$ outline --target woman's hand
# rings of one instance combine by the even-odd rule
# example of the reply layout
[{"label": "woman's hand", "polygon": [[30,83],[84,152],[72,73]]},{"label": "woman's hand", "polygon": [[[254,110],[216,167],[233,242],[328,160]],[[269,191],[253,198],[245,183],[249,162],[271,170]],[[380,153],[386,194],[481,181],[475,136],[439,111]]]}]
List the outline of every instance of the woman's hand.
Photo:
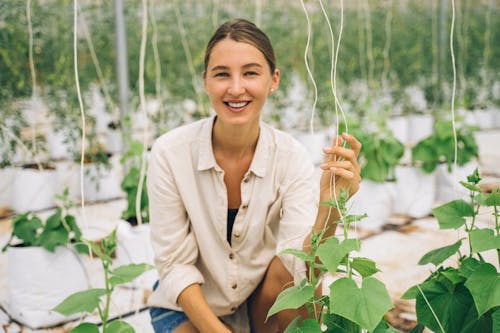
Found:
[{"label": "woman's hand", "polygon": [[[358,163],[358,158],[362,145],[355,137],[344,132],[341,137],[336,136],[331,147],[323,148],[326,155],[324,162],[319,166],[324,170],[320,180],[320,202],[329,201],[333,195],[340,196],[340,189],[348,191],[350,197],[358,191],[361,178],[360,174],[361,169]],[[351,148],[342,147],[343,141],[347,142]],[[332,184],[330,183],[332,174],[334,176]]]}]

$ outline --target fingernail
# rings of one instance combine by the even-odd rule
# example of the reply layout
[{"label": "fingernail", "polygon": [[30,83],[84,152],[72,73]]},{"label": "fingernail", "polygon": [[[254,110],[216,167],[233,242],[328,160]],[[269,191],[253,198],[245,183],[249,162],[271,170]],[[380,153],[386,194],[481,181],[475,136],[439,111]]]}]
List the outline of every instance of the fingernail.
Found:
[{"label": "fingernail", "polygon": [[321,165],[320,163],[320,168],[327,168],[328,164],[326,163],[322,163]]}]

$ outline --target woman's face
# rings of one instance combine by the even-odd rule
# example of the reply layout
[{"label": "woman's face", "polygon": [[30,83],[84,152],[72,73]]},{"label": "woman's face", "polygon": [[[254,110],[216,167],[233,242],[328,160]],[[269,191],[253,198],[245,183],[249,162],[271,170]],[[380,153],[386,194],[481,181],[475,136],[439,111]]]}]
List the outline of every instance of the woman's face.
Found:
[{"label": "woman's face", "polygon": [[279,82],[279,71],[275,70],[273,74],[270,73],[270,68],[263,54],[255,46],[227,38],[215,44],[210,55],[206,72],[203,79],[205,89],[210,99],[212,105],[220,121],[227,124],[240,125],[258,123],[261,110],[270,91],[277,89]]}]

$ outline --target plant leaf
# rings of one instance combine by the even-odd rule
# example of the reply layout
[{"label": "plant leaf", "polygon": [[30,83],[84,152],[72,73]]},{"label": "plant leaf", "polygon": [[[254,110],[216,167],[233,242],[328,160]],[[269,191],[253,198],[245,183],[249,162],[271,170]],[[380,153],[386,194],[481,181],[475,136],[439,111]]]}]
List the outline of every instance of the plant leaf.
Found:
[{"label": "plant leaf", "polygon": [[478,314],[481,316],[486,312],[492,308],[500,305],[500,275],[494,266],[488,263],[483,263],[471,274],[465,283],[465,285],[471,293],[475,303]]},{"label": "plant leaf", "polygon": [[469,257],[460,262],[461,263],[459,269],[460,273],[466,278],[470,277],[470,276],[482,263],[476,259],[471,257]]},{"label": "plant leaf", "polygon": [[285,333],[301,333],[299,325],[301,318],[301,316],[298,316],[289,324],[284,332]]},{"label": "plant leaf", "polygon": [[37,240],[36,245],[42,246],[42,247],[51,252],[54,252],[57,246],[67,244],[69,240],[69,235],[67,230],[63,228],[56,229],[44,229]]},{"label": "plant leaf", "polygon": [[60,227],[61,225],[61,216],[62,214],[61,209],[57,209],[57,210],[55,213],[48,217],[45,223],[45,230],[50,229],[56,229]]},{"label": "plant leaf", "polygon": [[120,320],[115,320],[107,324],[106,328],[106,332],[111,333],[135,333],[134,329],[131,325],[124,321]]},{"label": "plant leaf", "polygon": [[494,231],[491,229],[476,229],[469,232],[471,246],[472,248],[472,252],[476,253],[485,251],[493,249],[500,249],[500,235],[494,235]]},{"label": "plant leaf", "polygon": [[372,260],[367,258],[358,257],[354,257],[351,263],[352,268],[356,270],[363,278],[370,276],[381,271],[376,267],[376,263]]},{"label": "plant leaf", "polygon": [[304,251],[295,249],[286,249],[281,252],[283,254],[289,254],[293,255],[302,260],[306,262],[310,262],[314,261],[314,257],[310,254]]},{"label": "plant leaf", "polygon": [[339,245],[339,240],[336,238],[329,238],[323,243],[318,247],[317,254],[319,258],[327,268],[332,275],[336,273],[338,267],[343,258],[350,252],[355,250],[359,252],[360,246],[360,241],[355,239],[346,239],[341,243]]},{"label": "plant leaf", "polygon": [[402,332],[398,330],[393,327],[384,319],[382,319],[379,324],[372,333],[400,333]]},{"label": "plant leaf", "polygon": [[500,192],[498,192],[498,188],[497,190],[486,196],[485,200],[484,200],[483,204],[487,206],[500,206]]},{"label": "plant leaf", "polygon": [[469,291],[461,284],[457,286],[451,291],[442,284],[434,279],[432,279],[420,285],[422,292],[418,293],[416,299],[416,307],[417,321],[427,327],[434,332],[438,332],[443,333],[434,315],[434,313],[443,327],[445,332],[460,332],[463,326],[473,322],[477,321],[477,315],[473,305],[473,300]]},{"label": "plant leaf", "polygon": [[119,284],[130,282],[145,272],[154,268],[154,266],[144,263],[140,264],[136,264],[132,263],[133,264],[124,265],[117,268],[109,272],[111,276],[110,283],[113,287]]},{"label": "plant leaf", "polygon": [[93,323],[81,323],[81,324],[75,327],[68,332],[70,333],[99,333],[99,329],[97,325]]},{"label": "plant leaf", "polygon": [[296,309],[300,307],[313,298],[314,294],[314,288],[310,285],[303,286],[294,286],[286,289],[279,294],[275,302],[268,312],[267,317],[268,318],[276,313],[285,309]]},{"label": "plant leaf", "polygon": [[423,256],[418,263],[419,265],[423,265],[431,263],[437,266],[443,262],[457,252],[461,246],[462,240],[456,241],[456,243],[430,251]]},{"label": "plant leaf", "polygon": [[417,285],[415,285],[406,290],[405,292],[401,297],[401,299],[409,300],[411,299],[415,299],[417,295],[419,292]]},{"label": "plant leaf", "polygon": [[434,215],[438,221],[440,229],[456,229],[464,225],[466,221],[464,217],[469,216],[474,216],[474,211],[470,204],[465,201],[460,199],[461,200],[457,200],[451,201],[443,205],[437,207],[432,210]]},{"label": "plant leaf", "polygon": [[54,308],[53,310],[67,316],[77,313],[85,312],[92,313],[98,306],[100,302],[100,297],[106,294],[106,290],[104,289],[95,288],[78,292],[73,294],[69,296]]},{"label": "plant leaf", "polygon": [[330,311],[354,322],[369,331],[374,330],[387,311],[393,307],[391,299],[383,283],[372,277],[363,279],[361,288],[358,288],[356,284],[353,280],[346,278],[341,278],[333,282],[330,286]]},{"label": "plant leaf", "polygon": [[491,316],[492,318],[492,327],[493,325],[491,332],[500,332],[500,308],[498,308],[494,311],[493,311]]},{"label": "plant leaf", "polygon": [[27,216],[31,213],[25,213],[27,214],[18,215],[14,218],[12,223],[13,225],[13,235],[17,237],[23,241],[24,245],[29,246],[33,245],[35,243],[37,236],[37,232],[38,228],[42,227],[42,222],[39,218],[35,216],[31,218]]}]

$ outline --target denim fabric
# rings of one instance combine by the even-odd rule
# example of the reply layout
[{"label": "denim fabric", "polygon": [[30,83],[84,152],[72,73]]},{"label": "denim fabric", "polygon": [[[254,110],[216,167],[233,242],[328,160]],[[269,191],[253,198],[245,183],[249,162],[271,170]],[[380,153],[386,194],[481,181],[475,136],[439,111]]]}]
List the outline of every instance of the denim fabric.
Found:
[{"label": "denim fabric", "polygon": [[[150,307],[149,311],[151,318],[151,322],[155,333],[172,333],[179,325],[188,320],[187,316],[183,312],[167,309],[155,307]],[[157,289],[159,282],[160,281],[156,281],[153,286],[153,290]]]}]

